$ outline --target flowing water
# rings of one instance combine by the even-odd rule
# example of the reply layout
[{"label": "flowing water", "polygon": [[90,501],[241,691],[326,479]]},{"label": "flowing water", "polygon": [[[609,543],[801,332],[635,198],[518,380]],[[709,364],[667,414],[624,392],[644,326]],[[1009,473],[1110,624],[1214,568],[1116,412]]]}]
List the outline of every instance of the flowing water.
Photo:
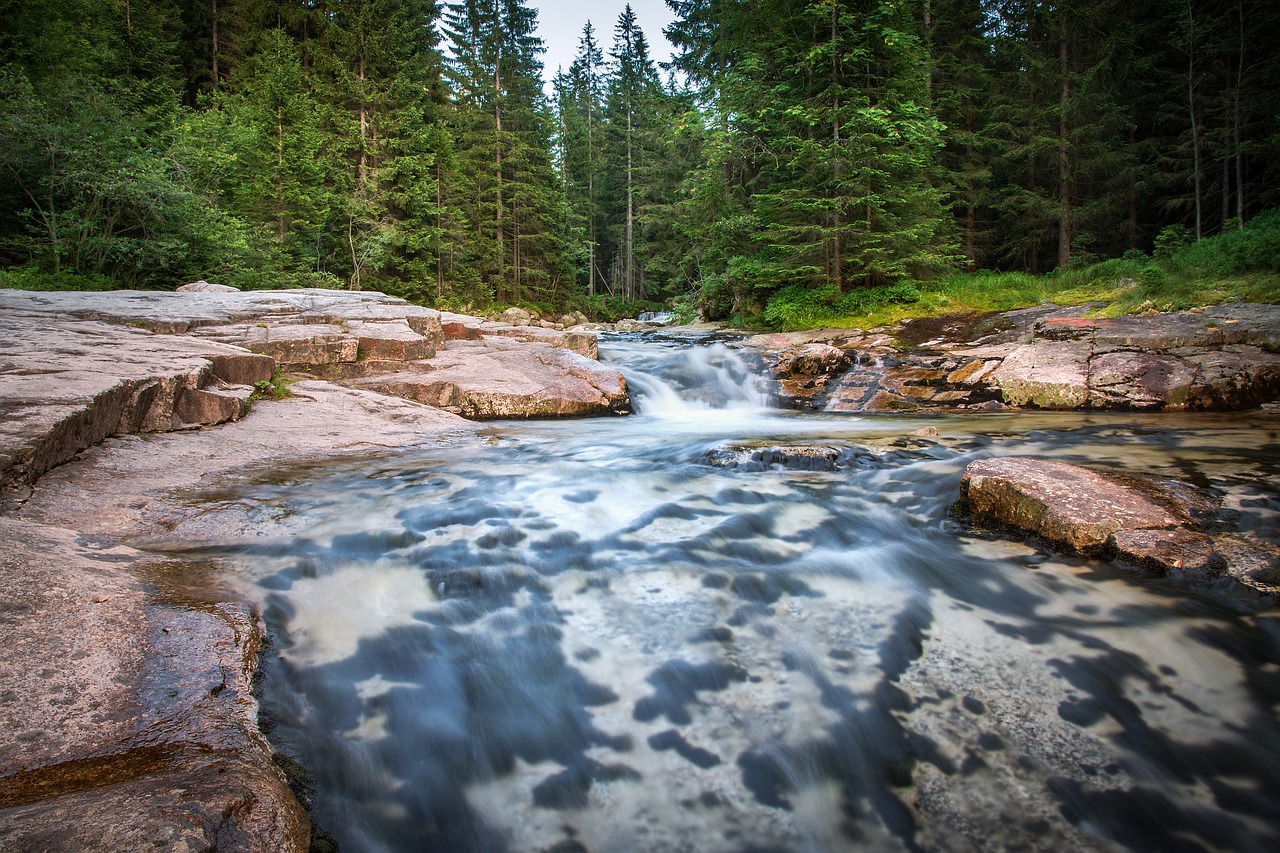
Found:
[{"label": "flowing water", "polygon": [[[1220,489],[1238,525],[1275,539],[1280,521],[1280,424],[1273,419],[992,415],[925,419],[798,414],[769,409],[767,388],[740,352],[722,343],[620,337],[602,345],[603,358],[626,371],[639,413],[626,419],[496,424],[482,438],[287,473],[245,484],[236,500],[279,522],[274,534],[234,545],[235,579],[262,603],[274,644],[262,691],[274,743],[314,775],[313,818],[348,851],[775,851],[1064,849],[1280,850],[1280,721],[1280,621],[1251,594],[1234,587],[1148,578],[1122,567],[1056,556],[1033,545],[981,535],[949,517],[964,465],[986,455],[1025,454],[1175,475]],[[776,445],[824,447],[822,470],[798,470],[809,458],[756,452]]]}]

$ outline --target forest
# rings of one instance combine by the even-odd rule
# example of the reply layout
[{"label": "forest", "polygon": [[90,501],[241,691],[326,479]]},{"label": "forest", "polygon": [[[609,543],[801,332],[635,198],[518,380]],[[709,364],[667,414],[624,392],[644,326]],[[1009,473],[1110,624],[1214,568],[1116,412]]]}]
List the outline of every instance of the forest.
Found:
[{"label": "forest", "polygon": [[[0,0],[0,286],[33,288],[170,288],[200,278],[236,286],[376,289],[427,305],[483,310],[502,305],[585,309],[595,317],[657,306],[782,328],[878,301],[916,299],[925,283],[962,272],[1058,273],[1125,258],[1143,275],[1145,259],[1261,226],[1280,231],[1280,3],[1256,0],[666,0],[675,20],[666,33],[679,52],[671,64],[657,64],[629,6],[608,33],[584,26],[576,58],[545,91],[535,8],[520,0],[149,0]],[[1280,268],[1280,247],[1274,253],[1248,263]]]}]

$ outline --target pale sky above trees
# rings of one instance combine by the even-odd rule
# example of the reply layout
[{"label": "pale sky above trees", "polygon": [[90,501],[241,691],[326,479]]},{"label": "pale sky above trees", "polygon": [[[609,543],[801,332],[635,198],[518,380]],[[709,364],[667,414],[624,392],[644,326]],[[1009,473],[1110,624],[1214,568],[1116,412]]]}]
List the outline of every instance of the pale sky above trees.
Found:
[{"label": "pale sky above trees", "polygon": [[[529,5],[538,11],[539,33],[547,50],[542,59],[545,68],[544,79],[549,80],[553,78],[558,67],[568,68],[576,53],[584,24],[590,18],[596,31],[599,44],[607,52],[612,44],[614,27],[619,16],[627,4],[627,0],[530,0]],[[672,22],[672,15],[664,0],[631,0],[631,5],[649,45],[650,55],[656,63],[669,61],[672,48],[661,31]]]}]

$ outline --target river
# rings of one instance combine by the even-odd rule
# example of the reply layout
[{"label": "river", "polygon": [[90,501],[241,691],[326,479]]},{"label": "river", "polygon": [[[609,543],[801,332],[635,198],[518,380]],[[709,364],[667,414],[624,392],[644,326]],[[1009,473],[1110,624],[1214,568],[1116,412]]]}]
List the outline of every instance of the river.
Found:
[{"label": "river", "polygon": [[[289,531],[234,545],[232,580],[261,605],[272,641],[261,693],[271,741],[314,776],[313,819],[348,852],[721,851],[1280,849],[1280,721],[1280,621],[1251,594],[1231,584],[1154,579],[1120,566],[1057,556],[1034,545],[972,531],[949,514],[965,464],[988,455],[1026,454],[1173,475],[1222,490],[1236,523],[1275,538],[1280,527],[1280,423],[1262,418],[989,414],[924,418],[804,414],[771,409],[765,382],[731,343],[626,335],[602,341],[602,358],[627,373],[638,413],[626,418],[493,424],[479,439],[283,472],[244,483],[236,497]],[[821,447],[824,471],[787,468],[756,451],[776,445]]]}]

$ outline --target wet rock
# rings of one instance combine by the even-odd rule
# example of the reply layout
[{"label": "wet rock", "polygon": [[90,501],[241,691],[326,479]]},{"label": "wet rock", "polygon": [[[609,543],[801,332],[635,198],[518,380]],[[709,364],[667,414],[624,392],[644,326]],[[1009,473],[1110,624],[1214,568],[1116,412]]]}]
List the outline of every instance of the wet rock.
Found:
[{"label": "wet rock", "polygon": [[777,373],[786,376],[824,376],[829,378],[847,369],[851,362],[850,357],[841,349],[826,343],[814,342],[791,347],[779,353],[774,368]]},{"label": "wet rock", "polygon": [[[1266,405],[1280,394],[1280,306],[1240,304],[1153,316],[1102,319],[1083,316],[1098,305],[1061,308],[1049,305],[981,317],[959,316],[903,321],[896,338],[834,330],[753,336],[744,343],[774,354],[782,404],[835,412],[991,409],[1006,406],[1055,410],[1090,409],[1125,411],[1238,410]],[[825,347],[840,348],[854,363],[842,371],[798,371],[784,356],[795,352],[795,364],[809,368],[805,355]]]},{"label": "wet rock", "polygon": [[260,634],[250,614],[234,607],[191,609],[160,601],[126,568],[143,556],[126,548],[91,551],[79,544],[77,532],[0,518],[0,571],[6,579],[6,603],[22,617],[0,619],[0,641],[7,651],[0,672],[0,694],[22,696],[21,701],[0,702],[0,724],[9,735],[0,740],[0,848],[11,850],[138,850],[161,843],[168,849],[233,849],[249,851],[303,851],[308,843],[307,821],[256,728],[257,707],[250,685]]},{"label": "wet rock", "polygon": [[1112,543],[1120,560],[1163,574],[1172,572],[1194,576],[1207,576],[1221,573],[1226,567],[1225,561],[1217,552],[1212,538],[1200,532],[1185,529],[1165,530],[1134,529],[1118,531],[1112,535]]},{"label": "wet rock", "polygon": [[547,346],[503,344],[497,340],[482,343],[460,342],[451,345],[430,361],[427,373],[406,372],[357,380],[361,387],[414,400],[475,419],[573,417],[626,413],[630,405],[625,379],[619,372],[569,350]]},{"label": "wet rock", "polygon": [[715,467],[748,471],[763,471],[774,467],[800,471],[833,471],[844,467],[849,454],[836,448],[816,446],[795,445],[791,446],[747,447],[720,447],[705,452],[698,459],[698,463]]},{"label": "wet rock", "polygon": [[839,377],[850,366],[852,359],[841,349],[826,343],[810,342],[787,348],[778,354],[774,363],[774,372],[779,381],[779,398],[787,405],[798,408],[805,408],[812,399],[823,392],[831,381]]},{"label": "wet rock", "polygon": [[1190,509],[1178,502],[1171,489],[1163,488],[1156,480],[1139,486],[1135,480],[1067,463],[1023,457],[1006,457],[975,461],[966,468],[961,481],[961,494],[972,514],[1038,534],[1048,540],[1085,553],[1098,553],[1117,532],[1137,530],[1172,530],[1194,523]]},{"label": "wet rock", "polygon": [[1228,575],[1268,595],[1280,594],[1280,547],[1252,534],[1221,530],[1218,498],[1195,486],[1175,480],[1097,471],[1065,463],[1021,457],[1005,457],[972,462],[962,477],[961,494],[972,515],[1036,534],[1078,552],[1115,559],[1156,573],[1199,578]]}]

